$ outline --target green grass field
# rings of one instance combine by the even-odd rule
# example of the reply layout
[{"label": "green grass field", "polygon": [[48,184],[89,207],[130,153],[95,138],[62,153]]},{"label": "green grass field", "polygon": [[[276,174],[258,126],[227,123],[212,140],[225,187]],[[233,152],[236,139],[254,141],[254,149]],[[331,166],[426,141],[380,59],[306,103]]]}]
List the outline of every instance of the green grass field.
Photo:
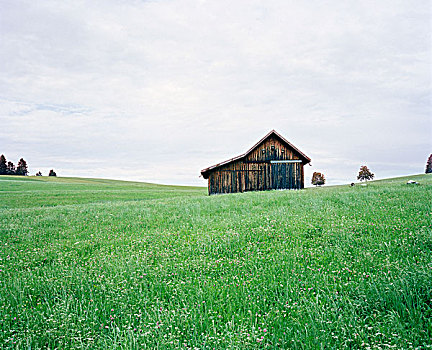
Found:
[{"label": "green grass field", "polygon": [[[205,188],[163,186],[141,183],[91,179],[0,176],[0,344],[1,348],[32,349],[92,349],[96,348],[137,349],[254,349],[258,348],[307,349],[386,349],[432,348],[432,176],[418,175],[403,178],[372,182],[366,186],[339,186],[307,189],[300,191],[273,191],[215,196],[209,197]],[[415,179],[421,185],[406,185],[406,179]]]}]

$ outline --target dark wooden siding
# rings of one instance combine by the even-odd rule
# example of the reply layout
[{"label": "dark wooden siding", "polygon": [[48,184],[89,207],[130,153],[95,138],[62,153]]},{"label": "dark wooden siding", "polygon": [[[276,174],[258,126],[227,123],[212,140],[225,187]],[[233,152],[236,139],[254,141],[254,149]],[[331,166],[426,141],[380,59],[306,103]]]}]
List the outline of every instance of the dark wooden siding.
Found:
[{"label": "dark wooden siding", "polygon": [[208,181],[209,194],[267,190],[274,189],[300,189],[304,187],[303,163],[271,163],[271,161],[294,160],[301,160],[298,156],[281,141],[277,137],[273,136],[268,138],[258,145],[255,150],[243,158],[226,164],[215,169],[210,173]]},{"label": "dark wooden siding", "polygon": [[302,163],[271,163],[272,185],[272,189],[297,189],[302,188]]}]

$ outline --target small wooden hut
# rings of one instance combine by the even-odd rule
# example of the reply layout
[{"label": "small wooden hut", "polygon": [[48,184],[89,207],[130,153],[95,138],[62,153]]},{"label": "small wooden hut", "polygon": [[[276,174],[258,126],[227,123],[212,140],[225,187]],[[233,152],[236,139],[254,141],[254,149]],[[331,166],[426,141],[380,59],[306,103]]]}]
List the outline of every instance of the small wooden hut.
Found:
[{"label": "small wooden hut", "polygon": [[274,130],[272,130],[245,153],[241,155],[209,167],[201,171],[201,175],[208,180],[208,186],[209,194],[228,193],[277,189],[300,189],[304,188],[304,165],[309,163],[312,160]]}]

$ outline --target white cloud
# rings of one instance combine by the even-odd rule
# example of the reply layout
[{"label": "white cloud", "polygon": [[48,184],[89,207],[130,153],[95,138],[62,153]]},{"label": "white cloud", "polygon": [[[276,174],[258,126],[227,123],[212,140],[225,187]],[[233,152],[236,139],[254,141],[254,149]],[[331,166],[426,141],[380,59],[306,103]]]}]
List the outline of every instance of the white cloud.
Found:
[{"label": "white cloud", "polygon": [[324,171],[329,182],[351,181],[360,163],[374,164],[378,177],[423,171],[427,155],[431,152],[431,9],[426,1],[342,1],[295,2],[291,1],[204,1],[192,0],[142,1],[112,1],[91,2],[23,1],[5,1],[0,4],[0,140],[1,150],[10,160],[24,156],[34,172],[43,167],[55,167],[60,175],[99,176],[181,184],[206,184],[198,177],[200,169],[243,152],[274,127],[313,159],[313,170]]}]

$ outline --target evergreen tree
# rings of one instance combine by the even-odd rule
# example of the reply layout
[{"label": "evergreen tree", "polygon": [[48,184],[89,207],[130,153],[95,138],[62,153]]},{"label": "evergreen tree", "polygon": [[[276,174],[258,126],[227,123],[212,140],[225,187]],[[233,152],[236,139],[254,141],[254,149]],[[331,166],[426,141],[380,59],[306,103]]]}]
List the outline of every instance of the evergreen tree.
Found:
[{"label": "evergreen tree", "polygon": [[316,186],[320,186],[325,184],[325,179],[324,174],[318,172],[314,172],[313,174],[311,183]]},{"label": "evergreen tree", "polygon": [[7,164],[5,156],[2,154],[0,157],[0,175],[6,175],[7,173]]},{"label": "evergreen tree", "polygon": [[426,175],[428,173],[432,173],[432,154],[431,154],[428,159],[427,162],[425,171]]},{"label": "evergreen tree", "polygon": [[14,164],[12,163],[14,162],[8,161],[7,165],[7,169],[6,171],[7,175],[16,175],[16,169]]},{"label": "evergreen tree", "polygon": [[16,170],[16,175],[27,176],[28,174],[28,169],[26,161],[22,158],[21,158],[18,163]]},{"label": "evergreen tree", "polygon": [[370,171],[367,166],[361,166],[360,169],[359,173],[357,177],[357,179],[361,181],[365,180],[366,183],[368,181],[366,180],[371,180],[374,178],[374,174],[370,172]]},{"label": "evergreen tree", "polygon": [[49,175],[47,176],[56,176],[56,174],[54,170],[52,168],[49,172]]}]

